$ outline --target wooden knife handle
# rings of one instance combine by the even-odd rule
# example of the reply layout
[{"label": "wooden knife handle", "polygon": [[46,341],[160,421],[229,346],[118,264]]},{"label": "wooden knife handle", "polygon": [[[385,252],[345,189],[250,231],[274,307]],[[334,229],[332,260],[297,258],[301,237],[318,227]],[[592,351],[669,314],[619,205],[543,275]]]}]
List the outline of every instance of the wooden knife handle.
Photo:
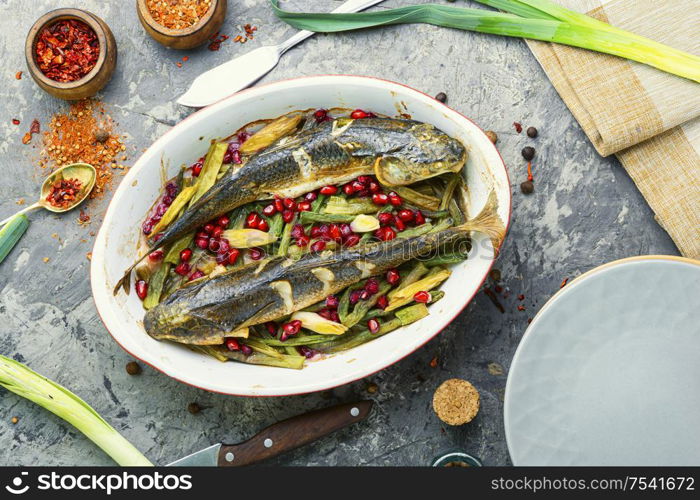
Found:
[{"label": "wooden knife handle", "polygon": [[222,445],[218,457],[218,466],[241,466],[264,460],[307,444],[335,431],[366,418],[372,409],[372,401],[364,400],[359,402],[343,404],[302,414],[269,426],[247,441],[232,445]]}]

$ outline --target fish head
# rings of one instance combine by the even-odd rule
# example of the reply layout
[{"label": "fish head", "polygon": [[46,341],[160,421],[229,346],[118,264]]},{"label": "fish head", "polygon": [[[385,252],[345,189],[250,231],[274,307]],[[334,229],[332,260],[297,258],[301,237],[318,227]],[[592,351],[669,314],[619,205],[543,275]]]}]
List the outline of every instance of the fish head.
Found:
[{"label": "fish head", "polygon": [[180,304],[161,304],[148,311],[144,317],[144,327],[149,335],[158,340],[169,340],[186,344],[214,345],[223,343],[224,333],[221,328],[209,321],[203,320],[194,315]]},{"label": "fish head", "polygon": [[436,176],[450,172],[458,172],[464,167],[467,157],[467,151],[464,145],[458,140],[449,136],[430,124],[413,122],[403,135],[404,140],[401,146],[377,158],[374,167],[375,173],[380,182],[386,185],[393,186],[407,185]]}]

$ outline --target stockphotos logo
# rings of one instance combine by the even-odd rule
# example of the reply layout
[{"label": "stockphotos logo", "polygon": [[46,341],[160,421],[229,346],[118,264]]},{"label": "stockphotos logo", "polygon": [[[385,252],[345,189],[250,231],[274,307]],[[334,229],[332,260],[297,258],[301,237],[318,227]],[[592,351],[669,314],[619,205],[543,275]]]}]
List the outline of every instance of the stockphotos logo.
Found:
[{"label": "stockphotos logo", "polygon": [[[141,491],[158,490],[163,491],[188,490],[192,488],[192,475],[163,474],[156,472],[139,475],[127,472],[106,475],[94,474],[84,474],[80,475],[51,473],[38,475],[36,489],[44,491],[68,491],[75,490],[105,492],[109,495],[116,491]],[[5,486],[6,490],[12,494],[19,495],[26,493],[31,487],[24,482],[28,472],[21,472],[20,476],[13,478],[10,485]]]}]

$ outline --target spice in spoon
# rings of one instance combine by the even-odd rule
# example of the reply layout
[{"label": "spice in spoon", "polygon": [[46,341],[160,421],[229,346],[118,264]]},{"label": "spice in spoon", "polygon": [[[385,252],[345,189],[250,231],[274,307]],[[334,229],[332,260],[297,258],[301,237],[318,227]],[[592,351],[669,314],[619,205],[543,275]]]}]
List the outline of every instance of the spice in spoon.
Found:
[{"label": "spice in spoon", "polygon": [[48,203],[57,208],[66,208],[74,204],[80,192],[83,183],[78,179],[58,179],[52,186],[50,191],[46,199]]}]

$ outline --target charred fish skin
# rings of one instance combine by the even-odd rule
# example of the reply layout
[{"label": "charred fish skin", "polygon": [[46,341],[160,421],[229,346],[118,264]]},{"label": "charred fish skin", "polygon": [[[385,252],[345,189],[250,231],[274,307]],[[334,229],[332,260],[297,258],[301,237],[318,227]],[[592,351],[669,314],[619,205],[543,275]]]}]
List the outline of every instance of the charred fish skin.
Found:
[{"label": "charred fish skin", "polygon": [[370,276],[380,274],[409,260],[426,255],[440,247],[468,237],[466,233],[455,227],[437,233],[369,245],[359,248],[319,254],[307,254],[295,263],[281,257],[272,259],[257,275],[250,267],[229,272],[189,285],[175,292],[146,314],[144,325],[148,334],[157,339],[167,339],[189,344],[221,344],[228,333],[244,327],[271,321],[309,306]]}]

